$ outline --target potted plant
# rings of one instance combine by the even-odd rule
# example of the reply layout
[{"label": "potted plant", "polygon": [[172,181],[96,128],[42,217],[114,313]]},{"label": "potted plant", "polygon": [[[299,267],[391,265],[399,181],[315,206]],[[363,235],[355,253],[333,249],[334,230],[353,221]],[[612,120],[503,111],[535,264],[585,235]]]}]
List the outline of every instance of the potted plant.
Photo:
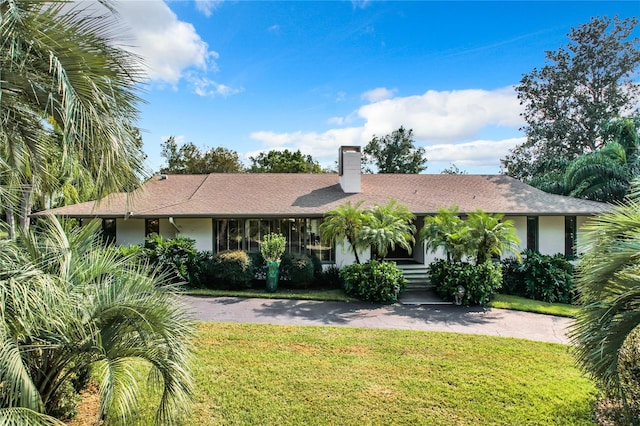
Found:
[{"label": "potted plant", "polygon": [[275,233],[271,233],[264,236],[260,247],[262,255],[267,264],[267,273],[266,284],[268,292],[275,292],[277,289],[279,272],[279,268],[281,257],[285,250],[286,246],[286,239],[283,235]]}]

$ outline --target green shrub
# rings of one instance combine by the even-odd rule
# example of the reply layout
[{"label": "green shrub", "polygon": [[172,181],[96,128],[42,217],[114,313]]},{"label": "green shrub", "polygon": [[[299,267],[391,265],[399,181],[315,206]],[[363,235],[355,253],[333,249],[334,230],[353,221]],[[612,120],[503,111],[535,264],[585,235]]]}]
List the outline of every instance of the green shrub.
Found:
[{"label": "green shrub", "polygon": [[[606,387],[600,397],[596,407],[596,419],[599,424],[626,425],[636,425],[640,416],[640,328],[636,328],[627,338],[620,351],[619,358],[618,368],[620,379],[620,388],[607,390]],[[626,404],[622,398],[622,394],[626,400]]]},{"label": "green shrub", "polygon": [[207,273],[210,277],[208,281],[204,285],[209,288],[222,289],[241,289],[250,287],[253,276],[253,270],[250,257],[245,251],[236,250],[234,251],[225,251],[215,254],[212,258],[207,268]]},{"label": "green shrub", "polygon": [[328,269],[322,271],[321,274],[316,276],[315,281],[315,286],[319,288],[328,289],[338,289],[344,287],[344,283],[340,276],[340,268],[334,265],[332,265],[326,268]]},{"label": "green shrub", "polygon": [[149,257],[146,254],[145,250],[142,246],[138,245],[123,245],[117,247],[117,250],[120,255],[124,257],[130,257],[134,259],[145,260]]},{"label": "green shrub", "polygon": [[519,263],[511,258],[503,260],[503,293],[520,296],[552,303],[573,303],[576,299],[576,293],[574,285],[574,267],[562,254],[550,255],[543,255],[536,251],[527,250],[523,255],[523,263]]},{"label": "green shrub", "polygon": [[291,253],[284,253],[281,258],[280,267],[280,274],[279,278],[286,286],[294,288],[308,288],[313,281],[314,275],[314,267],[311,258],[303,254]]},{"label": "green shrub", "polygon": [[399,293],[404,289],[406,282],[402,271],[393,262],[382,262],[375,260],[371,260],[363,264],[354,264],[343,267],[340,273],[340,277],[344,282],[344,288],[346,293],[351,296],[356,297],[362,300],[373,302],[392,302],[396,301]]},{"label": "green shrub", "polygon": [[321,277],[324,271],[322,260],[315,255],[311,255],[310,257],[313,265],[313,274],[315,278],[317,278]]},{"label": "green shrub", "polygon": [[502,268],[500,264],[491,262],[486,262],[478,265],[461,262],[449,262],[445,260],[437,260],[430,264],[428,271],[428,276],[432,284],[434,284],[437,292],[442,298],[449,301],[453,301],[458,291],[458,286],[464,287],[465,293],[462,302],[465,306],[474,305],[486,305],[492,298],[496,292],[501,287],[502,281]]},{"label": "green shrub", "polygon": [[197,285],[200,268],[198,253],[195,247],[195,240],[180,236],[173,239],[166,239],[156,234],[154,234],[146,238],[144,246],[145,252],[150,263],[157,266],[166,272],[173,282],[181,282],[193,286]]},{"label": "green shrub", "polygon": [[253,277],[253,280],[258,281],[266,281],[267,267],[266,262],[262,256],[261,252],[249,252],[248,255],[251,260]]}]

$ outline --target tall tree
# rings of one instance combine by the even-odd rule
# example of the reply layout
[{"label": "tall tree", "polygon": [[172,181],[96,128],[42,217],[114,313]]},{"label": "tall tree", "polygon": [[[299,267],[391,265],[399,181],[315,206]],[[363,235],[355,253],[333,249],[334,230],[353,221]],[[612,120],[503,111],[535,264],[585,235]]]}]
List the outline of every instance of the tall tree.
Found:
[{"label": "tall tree", "polygon": [[394,250],[397,245],[411,253],[412,246],[415,241],[414,235],[416,231],[416,227],[413,223],[415,217],[406,206],[398,204],[396,200],[390,200],[386,205],[376,205],[365,212],[364,224],[360,235],[360,239],[372,247],[380,260],[384,260],[389,252],[389,249]]},{"label": "tall tree", "polygon": [[626,19],[598,17],[570,31],[568,44],[555,51],[545,51],[547,64],[540,69],[535,68],[529,73],[524,75],[516,89],[524,111],[526,142],[516,147],[502,162],[503,172],[525,181],[550,173],[561,173],[568,163],[578,156],[595,150],[604,144],[601,127],[611,119],[638,111],[640,85],[634,78],[640,61],[639,38],[630,38],[639,20],[635,17]]},{"label": "tall tree", "polygon": [[401,126],[400,128],[388,135],[381,137],[374,136],[364,149],[363,163],[367,172],[372,174],[371,166],[375,166],[377,173],[386,174],[416,174],[426,170],[427,161],[424,148],[416,148],[413,138],[413,133],[412,129],[406,130]]},{"label": "tall tree", "polygon": [[[579,299],[582,306],[572,327],[571,338],[577,358],[586,371],[592,374],[608,390],[620,394],[620,377],[619,362],[622,349],[629,335],[640,327],[640,265],[638,261],[640,250],[640,183],[636,180],[632,186],[631,194],[627,200],[610,211],[597,217],[586,224],[579,249],[583,253],[577,268],[576,287],[579,293]],[[623,424],[637,424],[631,421]]]},{"label": "tall tree", "polygon": [[150,385],[159,392],[156,424],[173,424],[178,416],[190,406],[193,383],[189,370],[190,346],[194,328],[188,314],[180,302],[176,288],[148,266],[119,255],[113,247],[105,247],[98,232],[99,221],[66,233],[54,217],[39,221],[40,226],[18,231],[18,239],[0,241],[0,337],[2,341],[0,359],[0,424],[44,425],[65,424],[55,420],[73,397],[71,392],[83,389],[90,367],[99,382],[100,396],[98,423],[111,419],[120,419],[124,425],[131,414],[135,412],[139,397],[133,373],[146,366],[150,368]]},{"label": "tall tree", "polygon": [[54,149],[52,139],[47,137],[51,122],[59,127],[62,137],[61,158],[74,157],[88,173],[95,184],[95,197],[101,197],[111,192],[133,189],[145,174],[144,157],[138,147],[135,123],[138,114],[137,105],[140,99],[135,92],[143,77],[140,59],[117,46],[118,23],[108,1],[101,3],[110,6],[99,17],[81,2],[72,7],[65,1],[37,2],[19,0],[0,2],[0,140],[0,184],[4,189],[0,193],[8,223],[13,224],[15,215],[18,211],[21,224],[26,227],[34,183],[38,176],[46,175],[46,159]]},{"label": "tall tree", "polygon": [[319,163],[313,159],[311,155],[303,155],[300,149],[294,152],[286,149],[282,151],[272,150],[266,153],[261,153],[255,157],[249,157],[252,164],[248,170],[251,173],[322,173],[322,169]]},{"label": "tall tree", "polygon": [[362,240],[361,236],[363,227],[365,222],[365,212],[361,209],[362,201],[352,205],[350,201],[326,213],[320,226],[320,231],[323,241],[333,245],[338,241],[344,243],[345,239],[349,245],[349,249],[354,253],[356,263],[360,263],[358,250],[369,247],[368,243]]},{"label": "tall tree", "polygon": [[237,152],[223,147],[211,148],[203,152],[191,142],[179,146],[172,135],[162,145],[161,155],[165,158],[167,165],[161,169],[161,173],[180,174],[197,174],[220,173],[237,173],[242,172],[244,168]]},{"label": "tall tree", "polygon": [[603,139],[606,144],[592,152],[579,156],[567,164],[564,173],[556,172],[534,177],[530,182],[535,186],[548,192],[605,202],[619,202],[623,200],[628,191],[631,180],[640,173],[639,133],[640,129],[638,125],[640,119],[636,118],[616,119],[603,126]]}]

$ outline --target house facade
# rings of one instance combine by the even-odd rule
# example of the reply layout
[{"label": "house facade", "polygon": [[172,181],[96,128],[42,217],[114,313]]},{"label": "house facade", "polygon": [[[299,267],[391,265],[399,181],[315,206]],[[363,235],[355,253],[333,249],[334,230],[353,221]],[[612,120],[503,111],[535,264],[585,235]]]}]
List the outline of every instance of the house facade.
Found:
[{"label": "house facade", "polygon": [[[332,246],[324,244],[319,230],[323,215],[341,204],[363,202],[363,207],[386,203],[393,198],[416,214],[416,228],[421,229],[425,217],[436,213],[440,209],[457,205],[461,215],[480,209],[490,213],[501,213],[514,222],[522,249],[533,249],[545,254],[561,253],[572,257],[580,235],[580,228],[589,217],[607,210],[606,204],[545,193],[506,175],[360,174],[361,147],[339,148],[339,174],[219,174],[197,175],[156,175],[131,194],[113,194],[98,202],[88,202],[55,209],[40,213],[77,218],[83,221],[101,220],[105,237],[120,245],[142,244],[146,236],[155,233],[167,238],[174,238],[179,235],[194,239],[198,250],[218,252],[228,250],[258,251],[262,236],[270,232],[279,232],[287,238],[287,251],[317,256],[325,263],[341,266],[355,261],[352,252],[340,242]],[[388,258],[427,265],[439,254],[427,253],[423,244],[418,243],[411,254],[401,250],[391,253]],[[366,251],[361,254],[361,259],[369,259],[370,253]]]}]

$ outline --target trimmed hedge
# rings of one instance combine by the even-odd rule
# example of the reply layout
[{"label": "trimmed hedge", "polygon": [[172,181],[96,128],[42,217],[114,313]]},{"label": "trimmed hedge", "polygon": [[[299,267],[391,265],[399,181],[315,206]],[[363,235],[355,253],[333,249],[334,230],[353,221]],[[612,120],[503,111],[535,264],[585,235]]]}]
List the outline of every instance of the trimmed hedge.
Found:
[{"label": "trimmed hedge", "polygon": [[280,265],[280,281],[285,285],[294,288],[308,288],[313,283],[314,277],[314,265],[310,257],[303,254],[284,253]]},{"label": "trimmed hedge", "polygon": [[462,262],[449,262],[445,260],[436,260],[428,267],[428,276],[432,284],[435,285],[437,293],[444,299],[453,302],[458,291],[458,286],[464,287],[465,293],[461,303],[466,306],[473,305],[479,305],[483,306],[490,302],[493,297],[502,284],[502,267],[500,263],[486,262],[478,265]]},{"label": "trimmed hedge", "polygon": [[251,260],[247,253],[239,250],[233,251],[226,251],[215,254],[212,259],[208,269],[211,276],[212,280],[205,284],[208,288],[227,289],[241,289],[250,287],[253,277],[253,270]]},{"label": "trimmed hedge", "polygon": [[503,265],[503,293],[553,303],[573,303],[578,299],[574,284],[574,267],[562,254],[544,255],[536,251],[526,250],[522,255],[522,264],[513,258],[508,258],[502,261]]},{"label": "trimmed hedge", "polygon": [[399,294],[403,290],[406,285],[406,280],[401,270],[393,262],[383,262],[376,260],[371,260],[363,264],[354,264],[343,267],[339,274],[344,283],[344,289],[347,294],[365,301],[376,302],[396,302]]}]

